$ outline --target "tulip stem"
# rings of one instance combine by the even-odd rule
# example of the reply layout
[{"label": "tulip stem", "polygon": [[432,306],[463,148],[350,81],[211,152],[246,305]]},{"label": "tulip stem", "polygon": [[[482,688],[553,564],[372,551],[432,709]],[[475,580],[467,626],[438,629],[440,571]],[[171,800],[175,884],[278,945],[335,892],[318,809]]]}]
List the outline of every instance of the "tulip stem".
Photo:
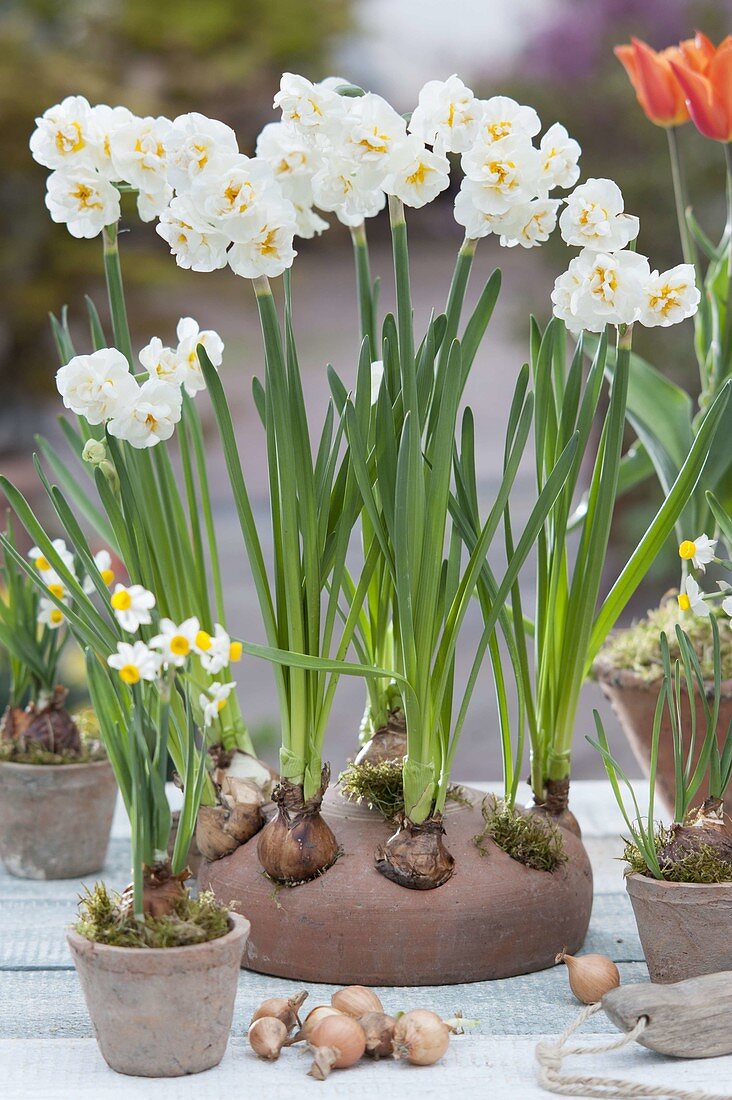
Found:
[{"label": "tulip stem", "polygon": [[683,257],[685,262],[696,265],[696,252],[690,235],[686,216],[687,200],[685,180],[679,151],[677,135],[677,127],[672,126],[666,129],[668,144],[675,204]]}]

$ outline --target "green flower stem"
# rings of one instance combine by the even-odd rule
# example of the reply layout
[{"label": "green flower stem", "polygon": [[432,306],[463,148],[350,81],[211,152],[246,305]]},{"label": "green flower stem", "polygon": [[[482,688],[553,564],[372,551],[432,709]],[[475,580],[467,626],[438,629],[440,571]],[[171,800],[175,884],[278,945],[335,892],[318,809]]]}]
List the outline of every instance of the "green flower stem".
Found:
[{"label": "green flower stem", "polygon": [[358,226],[351,227],[351,236],[353,245],[358,295],[361,338],[369,338],[371,359],[375,360],[380,358],[376,327],[375,305],[365,222],[361,222]]},{"label": "green flower stem", "polygon": [[127,359],[132,370],[134,361],[129,326],[126,311],[118,245],[118,227],[116,223],[104,228],[102,233],[104,265],[115,344]]}]

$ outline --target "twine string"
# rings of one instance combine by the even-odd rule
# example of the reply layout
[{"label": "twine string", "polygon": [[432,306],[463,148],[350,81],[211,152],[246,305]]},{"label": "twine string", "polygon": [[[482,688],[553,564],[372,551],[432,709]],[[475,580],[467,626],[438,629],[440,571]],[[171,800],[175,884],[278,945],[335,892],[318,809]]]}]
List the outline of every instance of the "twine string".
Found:
[{"label": "twine string", "polygon": [[628,1098],[666,1098],[670,1100],[732,1100],[732,1094],[709,1093],[702,1090],[687,1090],[666,1086],[654,1086],[621,1079],[562,1073],[562,1065],[565,1058],[572,1056],[599,1054],[621,1049],[639,1038],[647,1026],[647,1017],[640,1017],[634,1028],[613,1040],[579,1045],[568,1045],[568,1041],[591,1017],[601,1009],[601,1003],[595,1003],[584,1008],[555,1041],[542,1041],[536,1046],[535,1056],[538,1066],[538,1083],[547,1091],[563,1095],[605,1098],[603,1100],[624,1100]]}]

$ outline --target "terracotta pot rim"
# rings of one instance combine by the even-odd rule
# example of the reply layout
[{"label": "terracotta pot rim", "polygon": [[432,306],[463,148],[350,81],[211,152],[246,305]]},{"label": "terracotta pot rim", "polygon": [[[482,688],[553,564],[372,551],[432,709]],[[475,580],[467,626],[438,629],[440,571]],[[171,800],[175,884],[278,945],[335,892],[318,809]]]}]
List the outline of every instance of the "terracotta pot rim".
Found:
[{"label": "terracotta pot rim", "polygon": [[72,924],[66,927],[66,936],[68,944],[81,953],[88,953],[92,950],[96,953],[119,959],[127,956],[131,959],[138,960],[142,958],[167,959],[176,959],[182,955],[190,960],[195,950],[201,951],[221,946],[228,945],[248,935],[251,928],[249,920],[242,915],[231,911],[229,915],[230,929],[225,935],[201,943],[159,948],[131,947],[104,944],[91,940],[77,932]]},{"label": "terracotta pot rim", "polygon": [[692,892],[701,890],[727,892],[732,893],[732,881],[717,883],[692,883],[676,882],[656,879],[637,872],[625,876],[626,888],[631,894],[630,881],[640,891],[653,892],[654,889],[662,892],[666,890]]},{"label": "terracotta pot rim", "polygon": [[[646,679],[634,670],[627,667],[616,665],[599,655],[593,663],[592,670],[597,680],[612,687],[633,689],[646,692],[657,691],[663,676],[662,670],[659,670],[659,675],[651,680]],[[721,681],[721,698],[725,700],[732,699],[732,677]],[[713,681],[704,681],[713,689]],[[686,684],[682,681],[682,691],[686,692]]]},{"label": "terracotta pot rim", "polygon": [[66,773],[73,776],[83,770],[91,768],[106,769],[113,769],[108,758],[103,760],[61,764],[30,764],[25,762],[5,761],[0,761],[0,769],[7,768],[19,771],[26,771],[35,774],[40,770],[49,773]]}]

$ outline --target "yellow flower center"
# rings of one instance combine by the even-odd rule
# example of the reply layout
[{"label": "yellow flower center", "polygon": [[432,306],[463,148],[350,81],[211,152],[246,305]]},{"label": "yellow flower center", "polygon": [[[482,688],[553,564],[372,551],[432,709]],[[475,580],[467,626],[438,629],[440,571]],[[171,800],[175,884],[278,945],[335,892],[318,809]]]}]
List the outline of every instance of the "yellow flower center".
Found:
[{"label": "yellow flower center", "polygon": [[39,554],[35,561],[36,568],[40,571],[48,571],[51,567],[47,559],[43,556]]},{"label": "yellow flower center", "polygon": [[276,230],[270,230],[259,245],[259,250],[262,255],[277,255],[276,234]]},{"label": "yellow flower center", "polygon": [[243,647],[241,642],[237,641],[233,641],[230,645],[229,655],[232,663],[241,659]]},{"label": "yellow flower center", "polygon": [[109,586],[113,582],[115,575],[113,569],[105,569],[101,571],[101,577],[105,585]]},{"label": "yellow flower center", "polygon": [[55,624],[61,623],[63,619],[63,615],[60,610],[56,608],[51,611],[49,617],[51,622]]},{"label": "yellow flower center", "polygon": [[432,170],[429,166],[422,162],[418,166],[415,172],[408,176],[406,182],[411,185],[420,185],[424,183],[427,176]]},{"label": "yellow flower center", "polygon": [[487,130],[494,141],[498,140],[509,135],[512,130],[512,123],[506,120],[495,122],[487,125]]},{"label": "yellow flower center", "polygon": [[197,648],[206,651],[210,649],[212,642],[213,641],[209,633],[203,630],[199,630],[196,636],[195,643]]},{"label": "yellow flower center", "polygon": [[95,190],[87,185],[80,183],[72,193],[72,197],[78,201],[80,209],[102,209],[102,204],[97,198],[97,201],[90,201],[96,194]]},{"label": "yellow flower center", "polygon": [[121,589],[114,593],[111,598],[111,604],[114,610],[121,611],[129,610],[132,604],[132,597],[127,589]]},{"label": "yellow flower center", "polygon": [[690,540],[683,540],[679,547],[679,556],[685,560],[689,560],[693,558],[696,552],[696,547],[694,542]]},{"label": "yellow flower center", "polygon": [[64,589],[62,584],[58,583],[48,585],[48,591],[53,595],[60,599],[64,596]]},{"label": "yellow flower center", "polygon": [[123,682],[129,685],[134,685],[140,681],[140,676],[139,669],[134,664],[126,664],[121,667],[119,674]]},{"label": "yellow flower center", "polygon": [[60,130],[57,131],[55,141],[58,152],[63,155],[80,151],[85,145],[80,126],[78,122],[73,122],[70,126],[71,133]]},{"label": "yellow flower center", "polygon": [[670,285],[665,284],[657,295],[651,295],[649,299],[649,305],[652,310],[658,308],[660,313],[665,316],[669,315],[673,309],[681,307],[680,295],[687,288],[684,285],[673,289]]},{"label": "yellow flower center", "polygon": [[221,699],[217,700],[216,705],[218,712],[221,712],[226,704],[226,697]]},{"label": "yellow flower center", "polygon": [[690,597],[684,593],[678,594],[678,604],[679,608],[683,611],[688,611],[691,606]]},{"label": "yellow flower center", "polygon": [[492,186],[496,188],[509,189],[514,189],[517,185],[517,181],[511,174],[511,170],[515,169],[515,163],[508,161],[504,162],[492,161],[487,166],[490,173],[495,178],[492,182]]},{"label": "yellow flower center", "polygon": [[190,642],[186,637],[180,634],[176,634],[171,637],[170,644],[170,649],[171,653],[177,656],[187,656],[190,651]]}]

